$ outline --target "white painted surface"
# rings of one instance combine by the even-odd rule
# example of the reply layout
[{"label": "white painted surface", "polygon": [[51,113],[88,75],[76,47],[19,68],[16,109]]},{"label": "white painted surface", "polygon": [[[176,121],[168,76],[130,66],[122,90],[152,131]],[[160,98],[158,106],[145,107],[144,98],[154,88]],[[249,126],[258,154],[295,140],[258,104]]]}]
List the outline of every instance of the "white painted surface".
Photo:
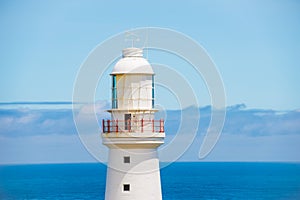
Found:
[{"label": "white painted surface", "polygon": [[122,53],[123,57],[143,57],[143,50],[139,48],[136,48],[132,47],[130,48],[126,48],[122,50]]},{"label": "white painted surface", "polygon": [[[159,162],[156,149],[125,149],[111,148],[109,154],[109,159],[107,173],[106,192],[105,199],[108,200],[158,200],[162,199],[161,188],[159,165]],[[123,163],[123,156],[130,156],[130,163]],[[123,191],[123,184],[130,184],[130,191]]]},{"label": "white painted surface", "polygon": [[114,67],[111,74],[113,75],[116,74],[154,74],[153,70],[151,66],[147,60],[142,57],[142,49],[134,48],[128,48],[123,50],[123,58],[118,61]]},{"label": "white painted surface", "polygon": [[102,135],[102,143],[110,148],[116,148],[133,149],[154,149],[153,151],[159,146],[163,144],[164,143],[165,133],[156,133],[148,132],[144,133],[138,132],[123,132],[115,133],[117,132],[114,132],[110,133],[106,133]]}]

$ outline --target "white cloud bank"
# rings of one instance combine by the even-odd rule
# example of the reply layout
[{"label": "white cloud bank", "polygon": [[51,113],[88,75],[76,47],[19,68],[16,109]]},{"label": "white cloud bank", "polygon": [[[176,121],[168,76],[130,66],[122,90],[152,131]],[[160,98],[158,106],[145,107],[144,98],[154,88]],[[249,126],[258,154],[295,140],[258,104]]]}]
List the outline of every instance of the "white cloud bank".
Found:
[{"label": "white cloud bank", "polygon": [[[0,163],[24,163],[59,162],[86,162],[95,161],[87,152],[79,139],[73,119],[73,114],[71,109],[25,109],[9,108],[11,109],[0,108]],[[245,109],[245,105],[235,105],[227,108],[227,113],[225,125],[219,142],[209,156],[204,160],[215,161],[300,161],[300,156],[296,153],[300,151],[300,113],[298,110],[290,111],[281,111],[254,109]],[[210,121],[210,107],[200,108],[200,127],[196,139],[191,146],[180,159],[186,161],[198,161],[198,153],[205,132]],[[175,135],[179,126],[180,115],[181,111],[166,111],[166,124],[165,128],[167,136],[166,143]],[[99,120],[99,131],[101,126],[101,118],[110,116],[108,114],[104,115],[103,112],[108,105],[106,104],[100,104],[95,107]],[[94,106],[83,107],[79,112],[84,112],[87,114],[94,110]],[[187,123],[185,131],[189,132]],[[199,109],[197,108],[188,108],[191,109]]]}]

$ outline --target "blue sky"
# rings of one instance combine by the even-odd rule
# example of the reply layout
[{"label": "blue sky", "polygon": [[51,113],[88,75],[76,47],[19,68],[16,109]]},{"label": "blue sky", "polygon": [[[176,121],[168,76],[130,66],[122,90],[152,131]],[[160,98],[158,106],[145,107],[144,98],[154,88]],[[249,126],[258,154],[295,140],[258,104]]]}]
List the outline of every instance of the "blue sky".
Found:
[{"label": "blue sky", "polygon": [[[35,0],[13,1],[0,1],[0,58],[0,102],[72,102],[73,85],[80,66],[91,51],[97,45],[113,35],[136,27],[160,27],[173,29],[189,36],[205,48],[217,66],[223,80],[226,91],[227,105],[245,104],[248,109],[257,109],[262,112],[270,109],[278,111],[297,113],[300,107],[299,61],[300,53],[300,2],[295,0],[285,1],[182,1],[95,1],[41,1]],[[0,136],[0,153],[7,156],[0,163],[57,162],[70,162],[93,161],[80,143],[73,126],[68,105],[12,104],[0,104],[1,113],[0,120],[1,125]],[[299,152],[300,132],[298,125],[299,115],[287,115],[291,121],[282,121],[272,118],[283,127],[280,134],[268,128],[265,134],[259,135],[257,130],[263,125],[258,124],[252,135],[245,131],[238,134],[228,134],[222,137],[214,152],[206,159],[218,160],[300,160],[295,152]],[[157,56],[153,55],[150,61],[171,65],[178,62],[169,55]],[[185,159],[197,160],[195,153],[202,136],[198,136],[194,146],[187,153]],[[176,105],[169,101],[167,96],[163,96],[156,102],[168,109],[175,109]],[[210,103],[209,99],[199,91],[200,106],[204,106]],[[97,98],[104,100],[110,97],[107,89],[107,94],[97,93]],[[249,124],[256,123],[252,115],[246,115]],[[276,123],[265,123],[269,126],[276,126]],[[265,154],[257,152],[258,146]],[[238,115],[243,117],[244,110]],[[244,153],[237,154],[239,150]],[[229,132],[233,129],[225,129]],[[192,75],[187,72],[186,76]],[[206,87],[201,86],[199,90]]]},{"label": "blue sky", "polygon": [[161,1],[151,1],[142,4],[138,1],[104,1],[10,1],[6,2],[1,1],[0,11],[1,43],[0,50],[1,56],[0,65],[2,102],[21,101],[68,101],[72,99],[73,84],[79,67],[92,49],[98,44],[113,35],[132,28],[152,26],[170,28],[186,34],[194,39],[205,48],[218,67],[225,85],[228,105],[243,103],[252,108],[294,109],[300,107],[298,76],[300,70],[298,60],[300,49],[300,27],[299,23],[300,15],[300,3],[296,1],[193,1],[186,2]]}]

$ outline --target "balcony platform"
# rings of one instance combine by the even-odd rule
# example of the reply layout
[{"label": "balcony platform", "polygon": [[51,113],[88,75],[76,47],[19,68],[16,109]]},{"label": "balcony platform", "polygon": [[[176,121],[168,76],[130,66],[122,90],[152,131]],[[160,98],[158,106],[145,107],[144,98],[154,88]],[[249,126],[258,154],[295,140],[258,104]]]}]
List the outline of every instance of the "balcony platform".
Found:
[{"label": "balcony platform", "polygon": [[111,148],[126,148],[124,149],[131,148],[156,148],[162,144],[164,143],[165,133],[163,132],[148,132],[150,133],[145,132],[141,133],[142,132],[112,132],[108,133],[102,133],[102,143],[107,146]]}]

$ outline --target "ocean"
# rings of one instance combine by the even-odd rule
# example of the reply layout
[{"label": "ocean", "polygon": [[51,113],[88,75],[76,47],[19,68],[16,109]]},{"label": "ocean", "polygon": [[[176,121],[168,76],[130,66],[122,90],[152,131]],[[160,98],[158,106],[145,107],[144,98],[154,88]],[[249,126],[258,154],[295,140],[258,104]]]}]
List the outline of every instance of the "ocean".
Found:
[{"label": "ocean", "polygon": [[[213,199],[300,199],[300,163],[265,163],[243,162],[180,162],[169,165],[161,170],[162,191],[164,200],[172,200]],[[88,164],[47,164],[25,165],[4,165],[0,166],[0,199],[14,200],[25,199],[31,200],[42,199],[61,199],[65,200],[82,199],[104,199],[105,187],[106,166],[98,163],[90,163]]]}]

